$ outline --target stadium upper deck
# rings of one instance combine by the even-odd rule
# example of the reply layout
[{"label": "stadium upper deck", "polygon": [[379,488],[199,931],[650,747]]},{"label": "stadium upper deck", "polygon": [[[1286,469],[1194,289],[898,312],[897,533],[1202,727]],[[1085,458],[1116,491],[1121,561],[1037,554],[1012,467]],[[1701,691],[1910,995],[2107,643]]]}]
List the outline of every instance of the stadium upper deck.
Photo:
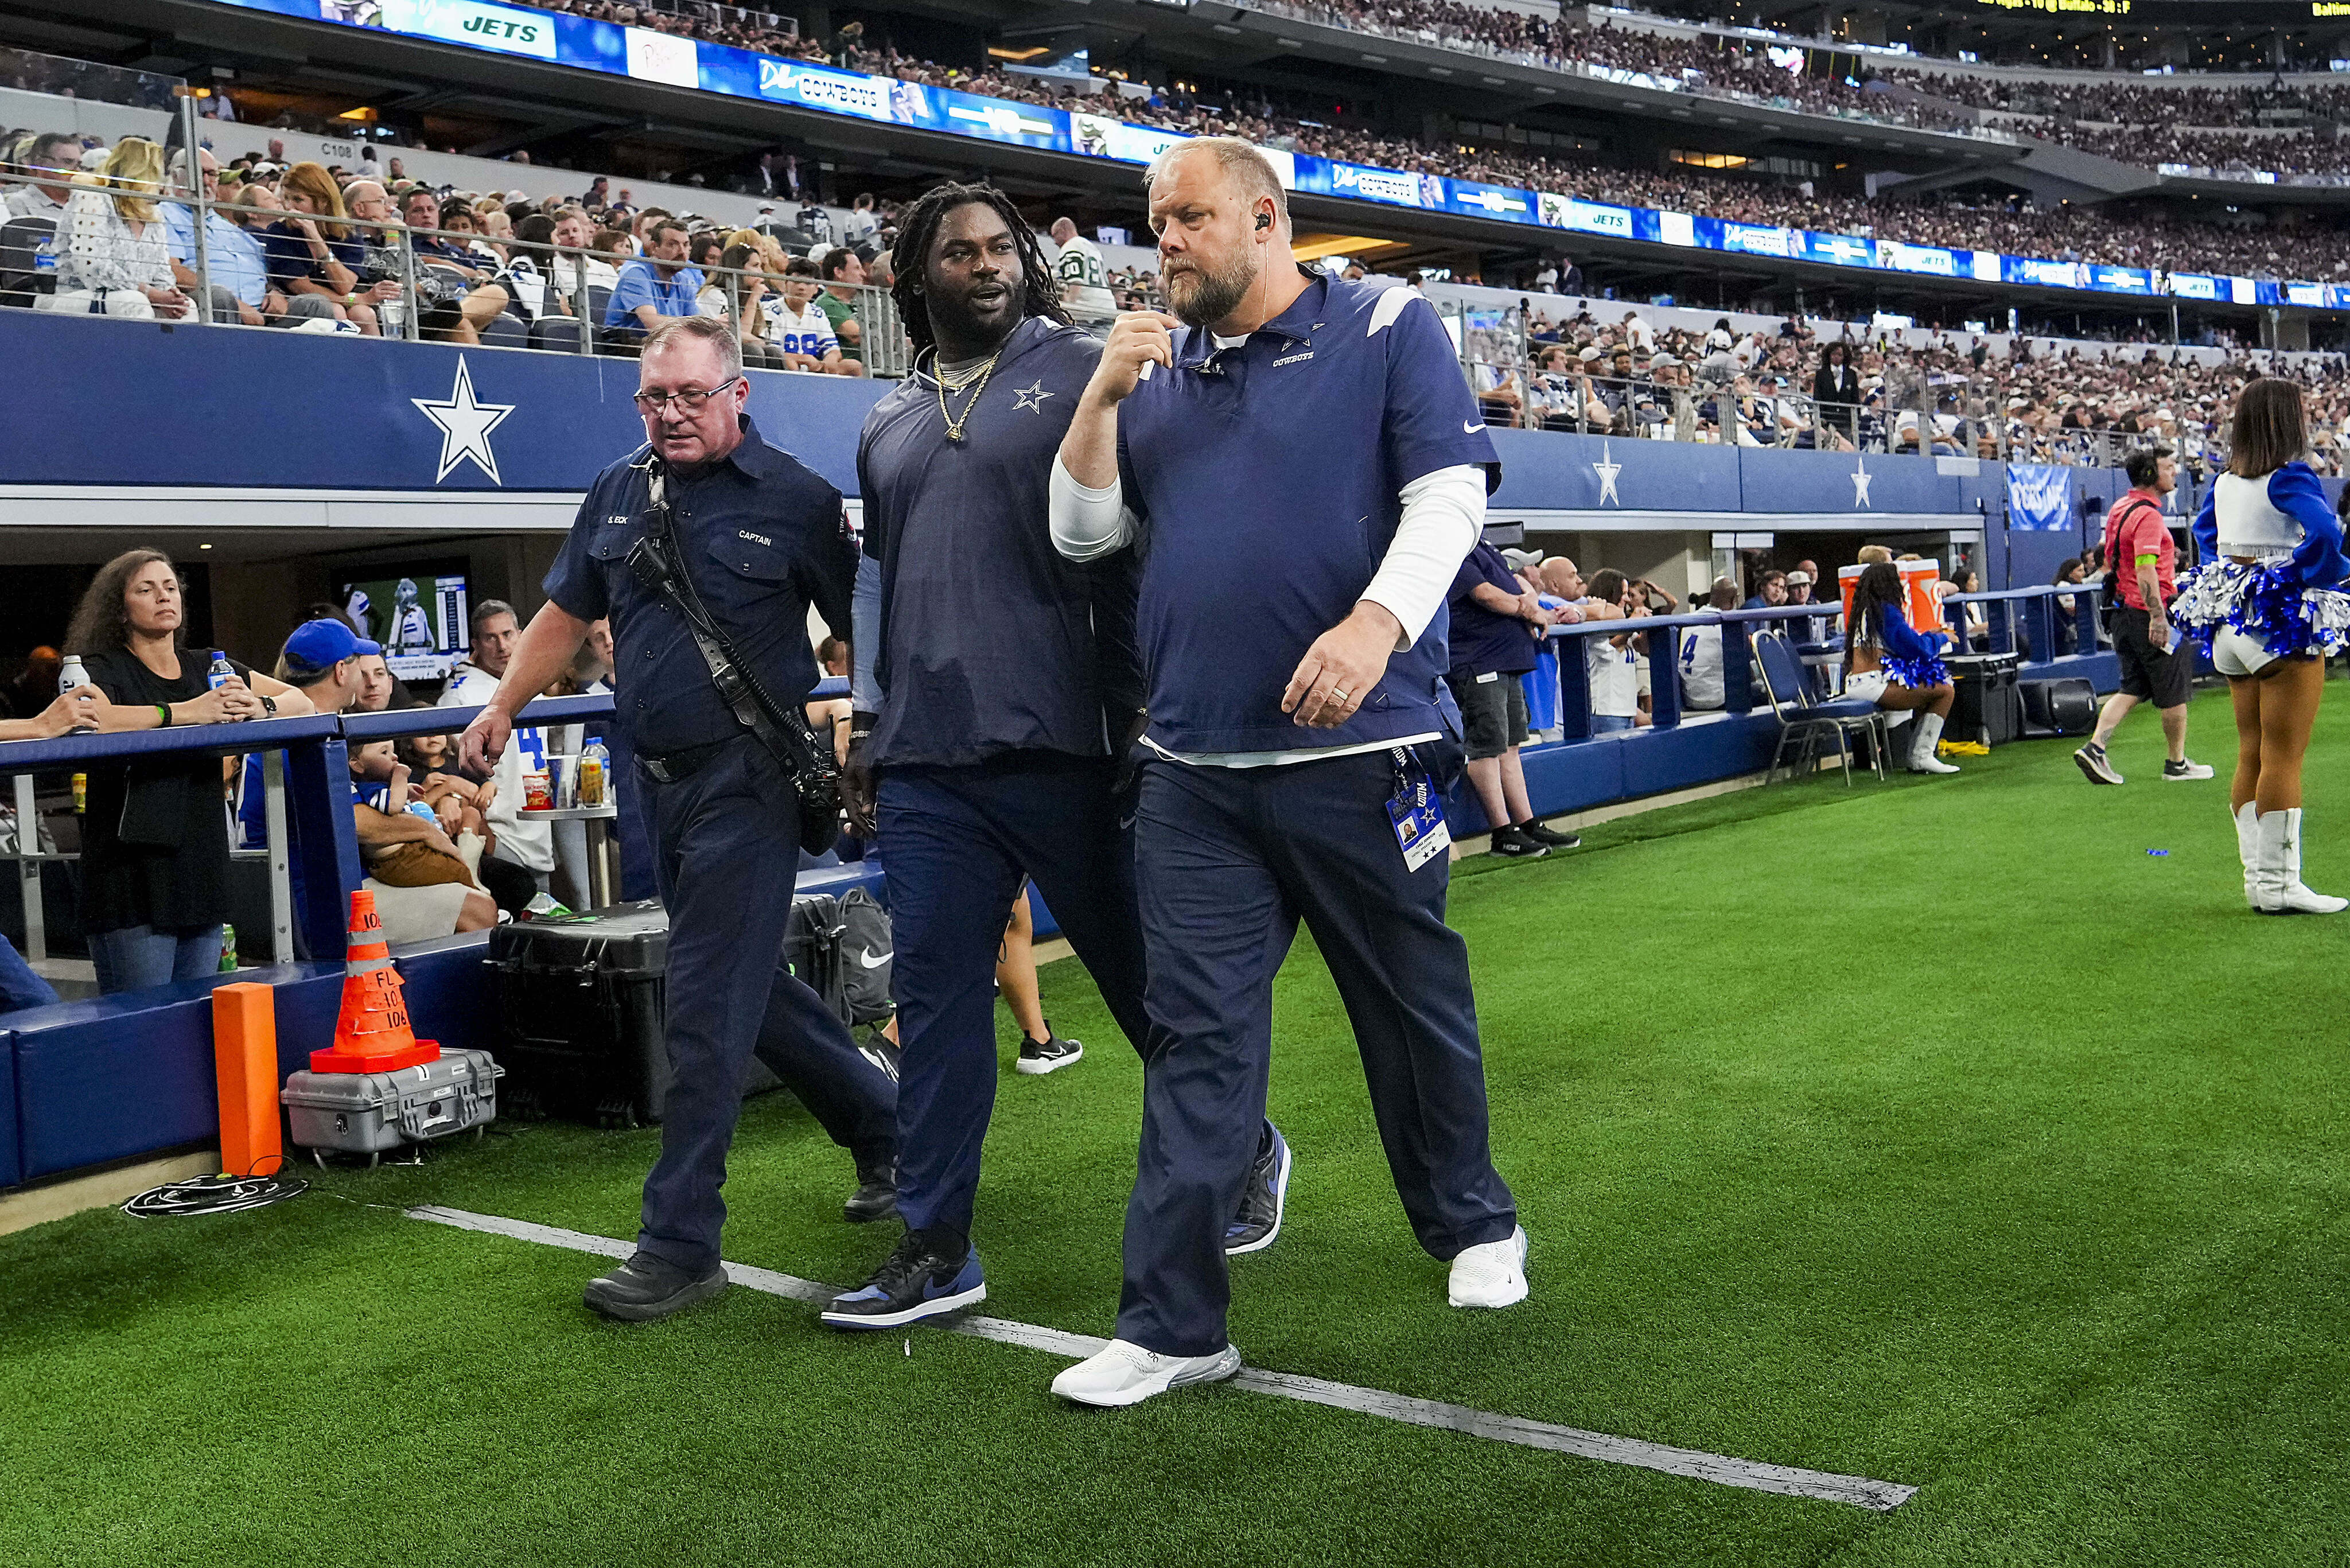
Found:
[{"label": "stadium upper deck", "polygon": [[[1698,272],[1722,291],[1775,288],[1953,322],[2063,296],[2131,312],[2153,328],[2172,305],[2234,317],[2231,331],[2279,344],[2303,347],[2298,314],[2350,306],[2334,221],[2313,213],[2101,199],[2095,160],[2056,148],[2080,180],[2063,181],[2000,134],[1969,136],[1769,102],[1736,88],[1608,67],[1520,93],[1498,78],[1408,83],[1358,62],[1345,79],[1299,58],[1258,60],[1290,41],[1268,15],[1102,4],[1085,15],[1136,23],[1115,66],[1085,25],[1057,22],[1052,5],[1019,7],[1024,28],[958,6],[959,28],[917,14],[872,15],[825,39],[792,39],[779,18],[715,7],[693,20],[600,4],[552,18],[543,37],[466,62],[430,38],[495,48],[415,0],[359,7],[372,28],[300,28],[306,56],[383,72],[391,91],[353,91],[350,71],[288,70],[286,23],[192,0],[108,0],[123,58],[134,50],[232,79],[265,109],[370,98],[346,115],[486,151],[527,147],[538,160],[626,170],[610,153],[664,138],[685,144],[718,182],[763,138],[799,140],[847,185],[910,183],[979,165],[1038,192],[1095,187],[1100,221],[1132,223],[1131,167],[1175,133],[1231,128],[1292,156],[1302,214],[1346,235],[1464,244],[1501,260],[1557,250],[1614,267],[1626,292],[1671,292],[1700,250],[1716,252]],[[1222,84],[1191,78],[1179,29],[1190,27],[1228,68]],[[317,0],[246,0],[283,14],[321,15]],[[934,57],[988,59],[986,67],[939,65]],[[564,64],[605,73],[591,88]]]}]

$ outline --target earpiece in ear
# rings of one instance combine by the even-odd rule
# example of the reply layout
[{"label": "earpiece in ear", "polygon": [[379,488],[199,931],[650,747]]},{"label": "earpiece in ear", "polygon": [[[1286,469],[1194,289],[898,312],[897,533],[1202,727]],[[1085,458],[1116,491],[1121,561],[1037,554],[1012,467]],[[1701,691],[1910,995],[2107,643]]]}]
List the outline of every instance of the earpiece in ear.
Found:
[{"label": "earpiece in ear", "polygon": [[1254,228],[1260,231],[1270,228],[1272,220],[1269,214],[1258,213],[1255,218]]}]

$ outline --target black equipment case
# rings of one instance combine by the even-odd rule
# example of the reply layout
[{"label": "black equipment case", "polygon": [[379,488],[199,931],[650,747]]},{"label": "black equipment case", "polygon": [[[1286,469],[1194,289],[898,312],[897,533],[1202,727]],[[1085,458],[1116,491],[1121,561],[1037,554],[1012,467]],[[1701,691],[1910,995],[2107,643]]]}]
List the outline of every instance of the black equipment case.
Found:
[{"label": "black equipment case", "polygon": [[1954,704],[1945,728],[1950,738],[1997,746],[2016,741],[2022,733],[2022,707],[2018,689],[2019,653],[1946,654],[1954,687]]},{"label": "black equipment case", "polygon": [[[501,1023],[497,1057],[508,1073],[504,1089],[510,1111],[556,1114],[615,1127],[660,1121],[671,1074],[665,1048],[665,978],[670,918],[656,899],[583,914],[499,926],[491,934],[488,961],[499,973]],[[846,1023],[849,1014],[845,1000],[838,900],[829,894],[795,897],[783,957]],[[774,1075],[754,1056],[743,1087],[745,1096],[780,1086]]]}]

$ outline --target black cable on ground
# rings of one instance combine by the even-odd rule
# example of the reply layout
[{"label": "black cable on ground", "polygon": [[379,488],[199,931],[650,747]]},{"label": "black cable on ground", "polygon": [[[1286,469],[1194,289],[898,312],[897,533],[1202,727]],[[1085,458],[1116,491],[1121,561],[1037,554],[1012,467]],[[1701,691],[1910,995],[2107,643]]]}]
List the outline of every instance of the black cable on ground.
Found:
[{"label": "black cable on ground", "polygon": [[124,1213],[139,1218],[160,1218],[228,1213],[264,1207],[301,1194],[308,1189],[308,1181],[283,1177],[205,1176],[161,1185],[138,1194],[121,1206]]}]

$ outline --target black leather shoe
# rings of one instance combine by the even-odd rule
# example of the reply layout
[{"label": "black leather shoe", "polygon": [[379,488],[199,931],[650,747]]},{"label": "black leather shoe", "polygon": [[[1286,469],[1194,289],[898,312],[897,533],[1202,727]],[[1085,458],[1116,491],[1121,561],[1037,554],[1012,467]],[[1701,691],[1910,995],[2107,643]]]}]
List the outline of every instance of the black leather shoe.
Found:
[{"label": "black leather shoe", "polygon": [[860,1162],[858,1168],[859,1187],[844,1206],[844,1219],[850,1223],[868,1223],[895,1214],[897,1210],[897,1191],[894,1177],[894,1161],[882,1161],[870,1164]]},{"label": "black leather shoe", "polygon": [[714,1265],[706,1274],[697,1275],[640,1250],[621,1266],[588,1282],[583,1295],[585,1305],[608,1317],[632,1323],[662,1319],[724,1290],[729,1282],[723,1265]]}]

